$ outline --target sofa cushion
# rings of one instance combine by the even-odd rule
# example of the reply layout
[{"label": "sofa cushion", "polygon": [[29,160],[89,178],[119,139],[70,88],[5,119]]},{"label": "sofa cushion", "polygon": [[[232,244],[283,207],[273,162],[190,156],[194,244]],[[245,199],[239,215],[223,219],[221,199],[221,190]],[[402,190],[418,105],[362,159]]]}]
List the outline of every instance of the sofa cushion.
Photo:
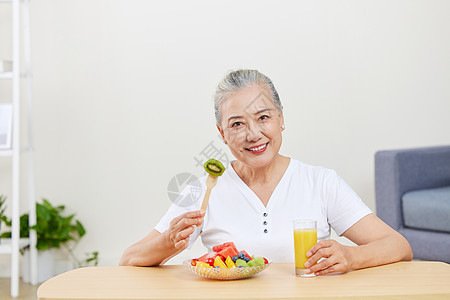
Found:
[{"label": "sofa cushion", "polygon": [[450,232],[450,186],[438,188],[428,189],[407,192],[402,196],[403,218],[405,227],[407,227],[437,231]]}]

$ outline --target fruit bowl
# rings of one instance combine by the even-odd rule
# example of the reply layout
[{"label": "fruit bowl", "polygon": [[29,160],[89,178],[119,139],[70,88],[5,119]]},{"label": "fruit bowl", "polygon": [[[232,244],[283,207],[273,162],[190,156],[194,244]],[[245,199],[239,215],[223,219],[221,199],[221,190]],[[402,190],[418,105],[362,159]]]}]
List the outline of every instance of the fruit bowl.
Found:
[{"label": "fruit bowl", "polygon": [[192,266],[191,263],[192,260],[187,260],[182,263],[192,272],[197,275],[211,279],[222,280],[233,280],[247,278],[255,275],[261,272],[271,265],[271,263],[259,266],[252,267],[232,268],[211,268]]}]

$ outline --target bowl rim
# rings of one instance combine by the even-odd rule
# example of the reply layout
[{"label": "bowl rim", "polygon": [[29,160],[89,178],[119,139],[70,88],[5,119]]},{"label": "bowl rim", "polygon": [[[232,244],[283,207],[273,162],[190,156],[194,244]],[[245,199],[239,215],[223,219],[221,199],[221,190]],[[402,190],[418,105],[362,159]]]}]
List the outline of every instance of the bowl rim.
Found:
[{"label": "bowl rim", "polygon": [[[221,280],[235,280],[248,278],[256,275],[263,271],[271,265],[271,261],[266,264],[258,266],[237,268],[213,268],[192,266],[191,264],[192,258],[187,260],[183,261],[183,264],[193,273],[198,276],[203,277],[208,279]],[[222,275],[223,277],[218,277]]]},{"label": "bowl rim", "polygon": [[[193,259],[187,259],[182,262],[183,264],[189,267],[193,267],[201,269],[209,269],[222,270],[226,270],[235,269],[233,268],[218,268],[210,267],[212,268],[204,267],[193,266],[191,263]],[[250,267],[244,267],[244,269],[257,268],[263,267],[266,268],[273,263],[269,261],[267,261],[269,262],[263,265],[256,266]],[[240,267],[235,267],[238,268]]]}]

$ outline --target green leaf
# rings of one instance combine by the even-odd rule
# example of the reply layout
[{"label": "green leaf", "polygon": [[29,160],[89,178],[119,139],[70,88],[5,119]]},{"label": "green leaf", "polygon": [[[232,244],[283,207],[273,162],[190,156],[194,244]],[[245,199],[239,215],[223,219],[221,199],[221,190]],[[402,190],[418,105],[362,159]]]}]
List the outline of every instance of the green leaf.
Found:
[{"label": "green leaf", "polygon": [[51,216],[50,211],[47,206],[37,203],[36,204],[36,211],[37,219],[41,219],[48,222],[50,220]]},{"label": "green leaf", "polygon": [[59,248],[60,246],[60,241],[58,240],[52,240],[51,242],[51,246],[54,248]]},{"label": "green leaf", "polygon": [[0,236],[0,238],[11,238],[11,232],[3,232]]},{"label": "green leaf", "polygon": [[86,253],[86,257],[85,262],[88,266],[92,261],[96,267],[98,264],[99,252],[97,251],[95,251],[91,253]]},{"label": "green leaf", "polygon": [[40,250],[45,250],[49,248],[50,246],[50,242],[47,240],[42,240],[42,239],[40,240],[38,239],[36,246],[37,249]]},{"label": "green leaf", "polygon": [[43,198],[42,199],[42,203],[44,204],[41,204],[50,210],[54,209],[53,208],[53,207],[49,201],[47,199]]},{"label": "green leaf", "polygon": [[71,238],[70,233],[72,230],[72,228],[67,226],[63,228],[62,228],[60,232],[58,234],[58,238],[62,240],[69,239]]},{"label": "green leaf", "polygon": [[69,226],[72,221],[73,217],[74,219],[75,214],[73,214],[69,216],[62,219],[62,224],[63,222],[62,226]]},{"label": "green leaf", "polygon": [[0,221],[3,221],[7,227],[11,227],[12,226],[12,222],[10,218],[9,220],[7,216],[1,216]]},{"label": "green leaf", "polygon": [[25,238],[29,237],[29,215],[27,214],[23,214],[20,218],[20,236],[21,238]]},{"label": "green leaf", "polygon": [[2,195],[0,195],[0,218],[4,216],[4,213],[6,209],[6,198],[7,200],[6,196]]},{"label": "green leaf", "polygon": [[77,219],[76,221],[76,229],[80,238],[83,237],[86,233],[86,231],[84,227],[81,222],[80,223]]},{"label": "green leaf", "polygon": [[57,209],[55,210],[61,213],[62,212],[65,210],[65,206],[63,205],[59,205],[61,206],[58,206],[54,209]]}]

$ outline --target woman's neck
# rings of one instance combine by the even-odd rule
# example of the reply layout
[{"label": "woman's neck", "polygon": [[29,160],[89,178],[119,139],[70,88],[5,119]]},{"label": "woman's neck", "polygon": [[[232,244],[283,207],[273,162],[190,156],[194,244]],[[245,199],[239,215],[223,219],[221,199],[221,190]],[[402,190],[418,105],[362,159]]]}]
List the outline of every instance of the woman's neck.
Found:
[{"label": "woman's neck", "polygon": [[267,165],[257,168],[247,165],[239,161],[235,161],[232,165],[235,171],[242,180],[248,185],[249,183],[256,184],[263,184],[271,182],[274,178],[278,178],[280,174],[284,174],[286,169],[289,164],[290,159],[279,154]]}]

